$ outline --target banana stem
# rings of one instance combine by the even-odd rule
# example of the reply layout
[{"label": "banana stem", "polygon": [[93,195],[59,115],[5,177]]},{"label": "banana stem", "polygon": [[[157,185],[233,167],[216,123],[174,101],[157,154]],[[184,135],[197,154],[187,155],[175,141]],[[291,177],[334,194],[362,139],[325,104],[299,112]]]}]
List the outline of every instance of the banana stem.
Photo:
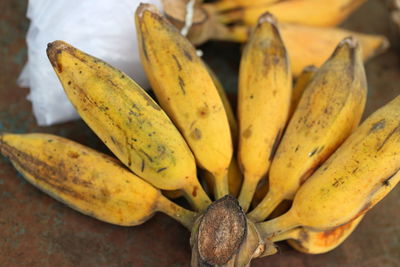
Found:
[{"label": "banana stem", "polygon": [[272,220],[256,224],[262,238],[270,240],[271,239],[279,234],[292,229],[301,225],[295,220],[297,219],[291,211],[288,211],[288,212]]},{"label": "banana stem", "polygon": [[273,236],[269,239],[272,242],[277,242],[286,240],[291,239],[297,239],[301,230],[302,229],[298,227],[293,229],[292,229],[278,234]]},{"label": "banana stem", "polygon": [[[193,185],[189,185],[188,187],[182,188],[185,197],[193,208],[198,211],[202,211],[206,209],[211,203],[210,199],[203,189],[201,185],[197,182],[197,184]],[[196,177],[195,179],[197,181],[198,181]]]},{"label": "banana stem", "polygon": [[221,175],[213,175],[214,177],[214,194],[215,200],[217,200],[229,194],[228,172],[228,171],[227,171]]},{"label": "banana stem", "polygon": [[258,184],[258,179],[254,179],[254,177],[250,178],[248,178],[250,177],[245,175],[242,185],[238,200],[242,208],[245,212],[247,212],[249,208],[254,195]]},{"label": "banana stem", "polygon": [[273,211],[282,201],[284,199],[280,196],[282,195],[277,195],[273,190],[272,192],[271,187],[267,194],[254,210],[248,214],[248,218],[256,222],[264,221]]},{"label": "banana stem", "polygon": [[197,213],[188,210],[183,208],[180,206],[174,203],[165,197],[161,195],[157,203],[157,210],[164,213],[177,221],[187,228],[190,232],[191,230],[195,220],[198,215]]}]

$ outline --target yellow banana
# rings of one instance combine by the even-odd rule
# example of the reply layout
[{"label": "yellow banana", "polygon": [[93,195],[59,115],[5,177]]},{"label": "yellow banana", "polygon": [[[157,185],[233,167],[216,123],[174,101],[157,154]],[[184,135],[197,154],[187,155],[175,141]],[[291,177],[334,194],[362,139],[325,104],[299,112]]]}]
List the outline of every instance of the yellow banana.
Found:
[{"label": "yellow banana", "polygon": [[270,167],[269,178],[269,192],[259,205],[249,214],[249,218],[258,221],[264,220],[283,199],[292,199],[299,187],[314,171],[350,134],[353,130],[358,125],[365,107],[367,88],[366,79],[360,49],[354,38],[348,37],[341,42],[331,57],[316,73],[305,90],[294,114],[290,121]]},{"label": "yellow banana", "polygon": [[264,14],[244,50],[240,64],[239,77],[238,104],[239,135],[238,158],[241,169],[244,175],[244,179],[239,197],[239,202],[244,210],[248,209],[259,181],[266,173],[284,129],[290,107],[291,87],[292,80],[286,51],[273,18],[270,14]]},{"label": "yellow banana", "polygon": [[341,23],[366,0],[294,0],[283,1],[270,5],[248,7],[235,9],[230,12],[221,13],[219,14],[220,20],[224,23],[230,23],[236,21],[241,21],[248,25],[255,25],[259,16],[266,12],[270,12],[272,14],[281,22],[323,27],[330,27],[335,26]]},{"label": "yellow banana", "polygon": [[215,179],[216,197],[219,198],[228,193],[227,171],[232,157],[232,144],[228,120],[221,100],[210,75],[201,60],[196,54],[196,50],[188,40],[180,34],[176,28],[160,15],[154,6],[143,4],[136,10],[136,21],[140,54],[143,66],[161,106],[172,119],[183,135],[194,154],[199,166],[205,169],[214,175]]},{"label": "yellow banana", "polygon": [[260,230],[265,238],[300,226],[316,230],[328,230],[346,223],[366,212],[390,192],[400,179],[400,95],[389,103],[371,115],[330,157],[299,189],[294,199],[292,207],[287,213],[275,219],[258,224]]},{"label": "yellow banana", "polygon": [[205,65],[208,69],[208,70],[217,90],[223,104],[229,124],[231,133],[232,143],[234,147],[237,143],[238,126],[237,123],[234,112],[231,105],[225,90],[220,81],[216,75],[212,70],[212,69]]},{"label": "yellow banana", "polygon": [[311,80],[317,70],[316,66],[311,65],[306,67],[305,67],[301,73],[297,78],[295,83],[293,87],[291,103],[289,118],[291,118],[293,114],[296,109],[305,89]]},{"label": "yellow banana", "polygon": [[0,138],[0,150],[3,155],[9,158],[17,170],[32,184],[59,201],[82,213],[109,223],[126,226],[138,225],[149,219],[155,212],[161,211],[176,219],[189,229],[193,224],[196,214],[182,208],[171,202],[160,194],[160,191],[127,170],[116,159],[64,138],[47,134],[2,134]]},{"label": "yellow banana", "polygon": [[260,6],[263,7],[273,4],[280,1],[281,0],[219,0],[212,3],[212,5],[215,9],[216,10],[220,12],[226,12],[233,9],[238,10],[236,9],[248,8],[252,8]]},{"label": "yellow banana", "polygon": [[[317,67],[321,66],[330,55],[340,41],[349,36],[355,37],[359,42],[362,48],[363,61],[375,56],[388,48],[389,43],[386,37],[379,35],[363,34],[337,28],[327,28],[281,23],[279,26],[282,38],[288,51],[290,58],[292,72],[294,76],[298,76],[306,66],[313,65]],[[243,26],[235,26],[230,29],[229,34],[219,37],[219,39],[229,40],[239,42],[244,42],[248,39],[249,27]]]},{"label": "yellow banana", "polygon": [[74,106],[83,119],[117,157],[136,174],[158,188],[166,190],[182,189],[188,199],[198,209],[205,209],[211,202],[203,190],[197,179],[195,161],[193,156],[185,141],[168,117],[154,101],[147,95],[145,91],[125,74],[105,63],[81,51],[62,41],[56,41],[48,45],[47,53],[51,63],[64,88],[67,95]]},{"label": "yellow banana", "polygon": [[355,229],[361,221],[364,216],[362,215],[357,218],[345,224],[335,228],[329,230],[323,231],[315,231],[301,227],[296,228],[283,233],[273,237],[270,241],[276,242],[284,240],[287,240],[290,245],[297,250],[304,253],[313,254],[320,254],[328,252],[334,249],[343,243],[347,238]]},{"label": "yellow banana", "polygon": [[[208,69],[216,87],[225,109],[228,120],[230,126],[232,141],[234,148],[236,148],[237,141],[238,127],[236,119],[231,105],[227,95],[224,88],[223,88],[222,84],[214,72],[208,67]],[[236,158],[233,156],[228,169],[228,180],[229,194],[236,196],[238,195],[242,184],[243,177],[240,171]],[[212,187],[212,183],[213,179],[212,175],[205,170],[204,176],[210,188]]]}]

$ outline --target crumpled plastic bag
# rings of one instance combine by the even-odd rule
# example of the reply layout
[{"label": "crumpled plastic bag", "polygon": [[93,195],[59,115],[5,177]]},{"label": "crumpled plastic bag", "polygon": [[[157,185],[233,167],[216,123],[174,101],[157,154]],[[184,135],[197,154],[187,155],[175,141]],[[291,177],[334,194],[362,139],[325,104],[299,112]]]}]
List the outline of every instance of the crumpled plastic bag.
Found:
[{"label": "crumpled plastic bag", "polygon": [[83,0],[29,0],[27,15],[31,22],[27,35],[28,60],[18,80],[18,84],[22,87],[30,87],[30,93],[28,99],[32,102],[34,114],[39,125],[45,126],[80,118],[66,96],[58,79],[46,55],[47,44],[55,40],[63,40],[82,50],[107,62],[125,72],[144,88],[148,88],[148,83],[141,65],[137,46],[134,19],[134,13],[140,2],[152,3],[161,8],[161,3],[156,0]]}]

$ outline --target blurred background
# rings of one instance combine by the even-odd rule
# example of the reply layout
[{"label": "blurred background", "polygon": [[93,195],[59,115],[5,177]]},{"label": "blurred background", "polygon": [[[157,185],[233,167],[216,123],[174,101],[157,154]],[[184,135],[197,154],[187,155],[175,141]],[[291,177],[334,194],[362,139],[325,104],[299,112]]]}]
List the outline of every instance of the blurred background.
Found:
[{"label": "blurred background", "polygon": [[[190,266],[189,233],[180,225],[165,215],[159,214],[141,226],[127,228],[110,225],[80,214],[42,193],[26,182],[15,170],[7,159],[0,157],[0,266]],[[26,18],[27,0],[0,0],[0,131],[19,132],[43,132],[57,134],[79,142],[102,151],[108,151],[82,121],[69,122],[49,127],[39,127],[33,117],[31,104],[26,98],[30,89],[17,87],[16,81],[27,59],[27,50],[25,38],[30,21]],[[254,260],[251,266],[400,266],[400,186],[396,187],[385,199],[369,212],[354,233],[339,247],[333,251],[322,255],[308,255],[297,252],[284,243],[278,243],[280,253],[267,258]],[[387,51],[366,63],[366,68],[369,90],[365,117],[391,99],[400,94],[399,32],[396,24],[392,22],[388,2],[383,0],[368,0],[342,24],[343,28],[365,33],[386,35],[392,45]],[[241,48],[240,44],[225,42],[208,42],[199,47],[204,53],[203,58],[219,76],[234,102],[237,83],[237,75]]]}]

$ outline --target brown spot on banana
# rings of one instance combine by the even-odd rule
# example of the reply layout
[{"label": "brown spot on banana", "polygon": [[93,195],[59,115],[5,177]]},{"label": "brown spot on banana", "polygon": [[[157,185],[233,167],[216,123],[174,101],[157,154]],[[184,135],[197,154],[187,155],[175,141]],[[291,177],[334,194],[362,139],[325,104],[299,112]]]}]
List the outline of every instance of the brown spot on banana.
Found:
[{"label": "brown spot on banana", "polygon": [[198,140],[202,138],[202,134],[200,129],[196,128],[192,131],[191,136],[192,138],[196,140]]},{"label": "brown spot on banana", "polygon": [[79,154],[75,152],[71,151],[68,151],[67,154],[70,158],[74,158],[75,159],[79,157]]},{"label": "brown spot on banana", "polygon": [[182,67],[178,59],[175,55],[172,55],[173,58],[176,63],[177,66],[179,71],[183,70],[182,69]]},{"label": "brown spot on banana", "polygon": [[181,76],[178,76],[178,80],[179,86],[183,94],[185,95],[186,93],[185,87],[185,83]]},{"label": "brown spot on banana", "polygon": [[250,125],[250,126],[246,128],[247,129],[243,132],[242,136],[247,139],[251,137],[252,133],[252,130],[251,129],[252,125]]}]

